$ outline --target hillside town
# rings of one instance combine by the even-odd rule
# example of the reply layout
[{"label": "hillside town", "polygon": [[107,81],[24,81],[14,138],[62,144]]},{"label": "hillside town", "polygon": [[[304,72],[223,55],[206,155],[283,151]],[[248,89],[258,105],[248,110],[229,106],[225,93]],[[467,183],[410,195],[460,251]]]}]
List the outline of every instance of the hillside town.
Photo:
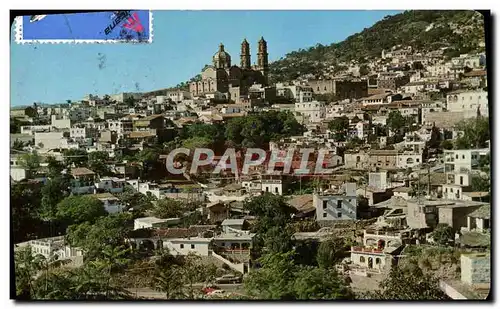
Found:
[{"label": "hillside town", "polygon": [[[485,52],[445,57],[446,47],[426,52],[404,45],[394,46],[366,65],[343,63],[344,70],[331,69],[320,77],[306,74],[295,80],[273,82],[269,72],[268,44],[263,37],[255,45],[243,38],[238,66],[222,43],[214,42],[214,54],[199,60],[201,67],[208,62],[198,76],[176,88],[159,89],[155,91],[84,96],[81,100],[54,104],[34,103],[30,106],[11,109],[10,164],[12,233],[14,238],[16,289],[19,299],[291,299],[486,299],[490,289],[491,199],[489,107]],[[84,293],[72,286],[86,278],[93,278]]]}]

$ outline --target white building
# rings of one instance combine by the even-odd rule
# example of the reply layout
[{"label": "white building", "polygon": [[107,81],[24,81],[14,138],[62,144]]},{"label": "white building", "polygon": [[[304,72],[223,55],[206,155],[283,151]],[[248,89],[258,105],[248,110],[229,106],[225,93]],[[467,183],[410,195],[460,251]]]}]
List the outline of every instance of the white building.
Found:
[{"label": "white building", "polygon": [[62,131],[54,131],[52,132],[35,132],[35,145],[47,150],[59,148],[63,148],[63,141],[66,140],[64,136],[64,132]]},{"label": "white building", "polygon": [[105,209],[110,214],[123,212],[123,211],[126,206],[117,198],[111,194],[109,193],[102,193],[100,194],[96,194],[92,196],[94,197],[102,202]]},{"label": "white building", "polygon": [[302,115],[309,121],[314,123],[319,122],[326,117],[326,110],[324,102],[315,101],[310,102],[295,103],[295,113]]},{"label": "white building", "polygon": [[475,90],[467,91],[461,90],[452,92],[447,95],[446,107],[448,111],[453,112],[460,112],[464,114],[464,118],[472,118],[476,117],[479,109],[481,116],[485,117],[489,117],[488,96],[487,92],[483,90]]},{"label": "white building", "polygon": [[357,197],[356,193],[357,185],[354,183],[347,183],[343,185],[341,189],[336,192],[331,193],[313,194],[313,205],[316,209],[316,220],[319,221],[346,220],[357,220]]},{"label": "white building", "polygon": [[444,150],[445,172],[469,172],[477,168],[481,157],[486,156],[490,151],[489,147],[482,149],[478,149],[456,150]]},{"label": "white building", "polygon": [[406,153],[401,153],[397,155],[397,162],[396,166],[401,169],[412,168],[416,167],[422,164],[423,163],[422,154],[420,153],[404,152]]},{"label": "white building", "polygon": [[121,179],[113,177],[101,177],[98,182],[95,183],[95,188],[100,189],[110,193],[122,193],[126,182],[125,179]]},{"label": "white building", "polygon": [[167,227],[181,223],[180,222],[180,218],[172,218],[162,219],[154,217],[141,217],[143,218],[138,218],[134,220],[134,230],[141,229],[158,228]]},{"label": "white building", "polygon": [[173,101],[174,102],[179,102],[187,99],[191,99],[192,97],[190,92],[188,91],[177,90],[175,91],[167,91],[166,97]]}]

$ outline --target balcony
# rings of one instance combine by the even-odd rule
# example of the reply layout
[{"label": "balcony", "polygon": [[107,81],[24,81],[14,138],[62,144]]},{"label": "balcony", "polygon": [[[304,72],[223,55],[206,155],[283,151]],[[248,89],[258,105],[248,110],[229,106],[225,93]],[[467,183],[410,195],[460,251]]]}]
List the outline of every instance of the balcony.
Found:
[{"label": "balcony", "polygon": [[383,250],[378,249],[374,248],[366,247],[354,246],[356,247],[351,247],[351,252],[364,253],[365,253],[384,254]]}]

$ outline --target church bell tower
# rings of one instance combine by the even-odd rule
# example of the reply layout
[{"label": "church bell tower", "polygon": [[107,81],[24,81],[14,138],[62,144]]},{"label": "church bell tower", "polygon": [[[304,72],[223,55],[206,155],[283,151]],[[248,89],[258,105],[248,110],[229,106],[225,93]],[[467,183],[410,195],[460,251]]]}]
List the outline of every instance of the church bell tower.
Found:
[{"label": "church bell tower", "polygon": [[249,44],[246,39],[244,39],[241,45],[241,57],[240,55],[241,60],[240,65],[241,69],[251,69],[251,63],[250,48]]},{"label": "church bell tower", "polygon": [[257,69],[262,72],[263,76],[265,77],[267,82],[269,69],[268,62],[267,42],[265,41],[263,37],[262,36],[258,43],[258,50],[257,57],[258,55],[257,64]]}]

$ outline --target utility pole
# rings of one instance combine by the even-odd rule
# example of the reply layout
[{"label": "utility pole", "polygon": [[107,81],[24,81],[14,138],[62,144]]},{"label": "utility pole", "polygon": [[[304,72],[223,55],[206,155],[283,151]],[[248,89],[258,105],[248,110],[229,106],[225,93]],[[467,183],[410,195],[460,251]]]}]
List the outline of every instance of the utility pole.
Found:
[{"label": "utility pole", "polygon": [[428,180],[428,195],[431,196],[431,179],[430,168],[430,164],[427,164]]}]

